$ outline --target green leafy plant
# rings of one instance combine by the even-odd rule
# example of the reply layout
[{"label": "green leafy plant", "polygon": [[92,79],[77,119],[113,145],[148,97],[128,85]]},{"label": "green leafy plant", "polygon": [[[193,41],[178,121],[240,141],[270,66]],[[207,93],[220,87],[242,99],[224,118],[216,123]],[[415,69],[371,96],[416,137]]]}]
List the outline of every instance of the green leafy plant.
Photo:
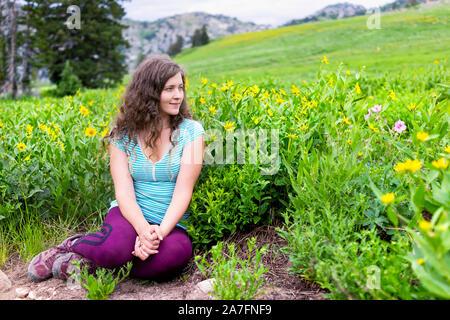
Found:
[{"label": "green leafy plant", "polygon": [[194,247],[216,242],[228,234],[232,234],[237,230],[260,223],[267,224],[270,220],[267,209],[272,197],[269,192],[267,177],[261,175],[258,167],[253,165],[245,165],[241,167],[237,165],[228,165],[224,166],[205,167],[197,185],[190,204],[191,215],[189,218],[188,231],[193,243]]},{"label": "green leafy plant", "polygon": [[266,245],[259,249],[255,247],[256,239],[252,237],[251,239],[247,239],[247,243],[248,249],[246,255],[246,259],[239,258],[236,252],[235,243],[227,244],[228,252],[228,258],[225,258],[226,254],[223,251],[223,242],[220,242],[211,248],[212,262],[208,262],[206,257],[208,253],[202,256],[196,256],[195,261],[196,264],[204,276],[213,278],[213,293],[209,293],[218,299],[227,300],[247,300],[252,299],[264,292],[258,291],[263,283],[264,280],[263,275],[270,269],[261,264],[262,256],[266,254],[269,245]]},{"label": "green leafy plant", "polygon": [[[413,251],[407,257],[414,271],[424,288],[436,298],[446,299],[450,299],[450,190],[450,172],[447,170],[440,185],[436,182],[432,183],[432,187],[429,191],[422,182],[411,194],[411,200],[418,211],[421,212],[425,209],[429,210],[432,215],[431,221],[422,220],[418,224],[418,231],[408,227],[408,231],[414,240],[414,244]],[[431,170],[427,180],[431,180],[435,173]]]},{"label": "green leafy plant", "polygon": [[121,267],[116,275],[114,270],[108,270],[104,268],[100,268],[96,269],[95,275],[88,272],[88,266],[86,265],[80,267],[81,261],[73,261],[72,263],[78,267],[79,273],[73,270],[71,276],[77,279],[82,287],[88,291],[86,297],[90,300],[107,300],[109,296],[114,290],[117,284],[126,279],[129,275],[132,266],[132,262],[128,262],[125,266]]}]

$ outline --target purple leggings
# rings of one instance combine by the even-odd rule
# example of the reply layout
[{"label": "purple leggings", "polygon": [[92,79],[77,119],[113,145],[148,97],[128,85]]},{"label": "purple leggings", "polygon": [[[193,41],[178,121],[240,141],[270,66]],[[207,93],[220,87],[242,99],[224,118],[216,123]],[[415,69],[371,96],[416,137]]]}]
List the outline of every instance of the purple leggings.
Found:
[{"label": "purple leggings", "polygon": [[105,268],[117,268],[132,260],[133,265],[130,274],[131,277],[159,281],[165,281],[170,279],[179,274],[187,264],[192,254],[192,245],[189,237],[186,231],[176,226],[170,234],[163,239],[160,243],[157,254],[151,255],[144,261],[132,255],[137,234],[134,228],[122,215],[119,207],[113,207],[108,213],[104,221],[101,231],[89,234],[79,240],[72,246],[70,250],[90,260],[96,265]]}]

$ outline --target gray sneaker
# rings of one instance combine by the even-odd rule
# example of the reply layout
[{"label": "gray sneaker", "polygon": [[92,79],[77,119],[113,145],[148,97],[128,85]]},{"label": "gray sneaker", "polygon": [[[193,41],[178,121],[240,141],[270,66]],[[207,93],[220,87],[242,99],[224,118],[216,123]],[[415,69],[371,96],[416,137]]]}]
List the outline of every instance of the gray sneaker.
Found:
[{"label": "gray sneaker", "polygon": [[52,275],[52,268],[53,264],[58,257],[63,254],[69,252],[69,248],[80,238],[84,235],[78,234],[65,239],[62,243],[55,247],[49,249],[35,256],[31,261],[28,267],[28,273],[31,278],[34,282],[42,281],[51,277]]},{"label": "gray sneaker", "polygon": [[71,262],[76,261],[81,261],[80,266],[82,269],[86,264],[88,268],[88,273],[94,272],[96,267],[91,261],[76,253],[72,252],[68,252],[59,256],[54,262],[52,267],[52,271],[53,277],[63,280],[67,280],[71,276],[73,272],[79,274],[80,270],[77,265],[75,265]]}]

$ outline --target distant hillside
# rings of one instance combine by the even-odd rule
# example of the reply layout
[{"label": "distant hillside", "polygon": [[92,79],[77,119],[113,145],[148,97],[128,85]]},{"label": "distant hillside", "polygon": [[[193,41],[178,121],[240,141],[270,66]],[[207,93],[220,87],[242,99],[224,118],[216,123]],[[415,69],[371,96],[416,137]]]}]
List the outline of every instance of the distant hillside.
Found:
[{"label": "distant hillside", "polygon": [[121,23],[128,25],[128,29],[124,31],[124,36],[129,42],[131,46],[126,53],[130,73],[135,68],[137,59],[140,52],[146,55],[153,54],[165,53],[171,44],[175,42],[179,34],[183,39],[183,49],[191,47],[192,43],[191,38],[194,33],[195,29],[200,29],[204,23],[207,25],[208,36],[211,40],[228,35],[265,30],[272,27],[269,25],[260,25],[250,22],[242,22],[235,18],[229,17],[222,15],[214,15],[200,12],[180,14],[164,18],[151,22],[143,22],[126,19]]},{"label": "distant hillside", "polygon": [[295,19],[290,21],[282,26],[288,26],[301,24],[305,23],[339,19],[356,16],[363,15],[365,14],[367,10],[364,6],[360,5],[356,5],[348,3],[337,3],[339,4],[330,5],[318,11],[313,14],[301,19]]},{"label": "distant hillside", "polygon": [[[357,16],[364,15],[367,13],[372,12],[374,8],[368,9],[361,5],[355,5],[347,2],[327,6],[311,15],[300,19],[295,19],[290,21],[282,26],[288,26],[301,24],[306,23],[340,19]],[[440,0],[397,0],[379,7],[380,11],[384,12],[402,9],[418,5],[442,1]]]},{"label": "distant hillside", "polygon": [[[378,74],[382,72],[411,72],[430,66],[435,67],[447,65],[450,39],[450,30],[448,26],[450,14],[450,4],[443,2],[433,3],[418,9],[405,9],[381,14],[381,28],[374,30],[367,28],[367,16],[361,16],[292,26],[242,34],[232,35],[218,39],[205,46],[185,50],[175,57],[175,61],[183,65],[188,74],[191,84],[199,83],[202,77],[208,78],[209,83],[223,83],[224,79],[253,84],[279,81],[297,83],[314,79],[320,66],[333,71],[343,63],[343,71],[351,71],[353,75],[365,65],[364,72],[368,74]],[[325,55],[330,65],[320,63]],[[439,61],[438,66],[433,61]]]}]

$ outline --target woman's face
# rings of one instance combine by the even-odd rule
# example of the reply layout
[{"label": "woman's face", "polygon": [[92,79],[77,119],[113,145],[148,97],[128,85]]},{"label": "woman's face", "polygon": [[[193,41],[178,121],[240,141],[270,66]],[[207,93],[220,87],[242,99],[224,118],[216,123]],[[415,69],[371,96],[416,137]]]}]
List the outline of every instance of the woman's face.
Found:
[{"label": "woman's face", "polygon": [[160,102],[160,109],[161,115],[164,119],[170,115],[174,115],[178,114],[182,102],[184,98],[183,82],[182,80],[181,73],[177,73],[177,74],[169,79],[165,84],[161,93]]}]

